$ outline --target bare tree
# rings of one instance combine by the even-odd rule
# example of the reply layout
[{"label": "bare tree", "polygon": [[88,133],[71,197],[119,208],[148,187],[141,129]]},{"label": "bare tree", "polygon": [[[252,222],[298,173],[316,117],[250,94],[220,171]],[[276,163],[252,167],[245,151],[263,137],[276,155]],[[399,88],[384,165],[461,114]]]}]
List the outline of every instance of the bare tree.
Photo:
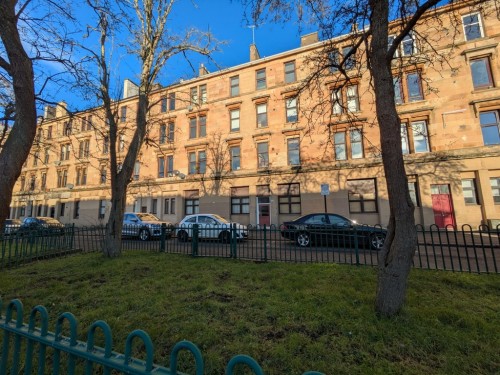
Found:
[{"label": "bare tree", "polygon": [[[55,2],[50,0],[26,1],[9,0],[0,2],[0,37],[2,42],[0,46],[0,95],[2,103],[2,129],[0,137],[0,197],[0,229],[9,213],[9,207],[15,182],[20,175],[23,164],[28,156],[36,134],[37,118],[37,104],[42,96],[46,87],[54,83],[61,84],[68,69],[70,62],[72,46],[67,29],[73,18],[69,12],[70,6],[63,1]],[[40,63],[63,66],[62,71],[57,72],[42,68]]]},{"label": "bare tree", "polygon": [[[152,106],[151,93],[161,70],[172,56],[190,51],[209,56],[217,47],[217,43],[208,32],[201,32],[190,28],[183,36],[174,35],[168,28],[168,18],[176,0],[142,0],[109,2],[88,0],[88,4],[92,7],[98,19],[98,30],[100,37],[100,52],[90,52],[99,69],[99,98],[101,99],[109,132],[110,147],[111,195],[111,209],[107,226],[106,239],[103,251],[106,256],[115,257],[121,255],[121,235],[123,218],[126,202],[127,188],[130,183],[135,163],[146,138],[148,127],[151,122],[150,111]],[[138,103],[133,132],[126,154],[119,168],[117,153],[118,135],[120,131],[117,115],[119,102],[114,101],[110,92],[112,72],[110,68],[111,61],[107,49],[110,45],[110,37],[119,30],[127,32],[133,43],[128,47],[128,51],[137,57],[140,68],[138,75]]]},{"label": "bare tree", "polygon": [[[368,73],[375,102],[376,117],[372,125],[377,125],[380,130],[380,145],[389,199],[390,213],[387,236],[383,250],[379,252],[379,268],[376,301],[376,311],[382,315],[391,316],[399,312],[404,304],[408,278],[416,246],[416,237],[413,205],[409,193],[402,151],[401,136],[401,123],[396,108],[393,72],[398,62],[394,58],[403,41],[410,33],[427,47],[427,55],[405,61],[406,65],[432,61],[439,64],[447,64],[447,57],[436,50],[433,37],[441,35],[437,31],[442,22],[435,10],[437,5],[449,3],[441,0],[411,1],[366,0],[358,1],[300,0],[292,1],[270,0],[241,0],[244,4],[249,5],[254,23],[266,17],[278,22],[295,17],[300,22],[312,22],[320,27],[326,39],[322,50],[308,59],[310,74],[301,85],[298,92],[315,91],[315,95],[305,95],[309,113],[308,120],[329,123],[332,109],[336,104],[329,93],[325,94],[324,83],[327,78],[332,79],[332,70],[336,70],[339,84],[347,85],[352,75],[348,72],[354,56],[356,60],[356,76]],[[457,17],[450,22],[451,27],[447,31],[452,38],[457,32],[458,16],[450,5],[451,17]],[[335,54],[338,41],[350,44],[350,50],[341,57]],[[464,1],[458,2],[471,8],[481,6],[484,1]],[[430,21],[427,33],[420,34],[416,26]],[[357,118],[350,119],[355,123]]]}]

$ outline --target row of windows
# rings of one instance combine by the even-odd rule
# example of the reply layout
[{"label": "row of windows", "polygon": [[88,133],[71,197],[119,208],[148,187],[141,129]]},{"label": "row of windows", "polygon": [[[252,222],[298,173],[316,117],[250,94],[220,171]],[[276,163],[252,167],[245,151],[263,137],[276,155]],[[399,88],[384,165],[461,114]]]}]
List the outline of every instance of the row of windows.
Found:
[{"label": "row of windows", "polygon": [[[481,204],[479,197],[477,193],[477,184],[475,178],[471,178],[469,179],[463,179],[461,182],[463,192],[464,202],[467,204],[471,204],[476,205]],[[500,177],[494,177],[490,179],[490,185],[494,202],[496,204],[500,204]]]}]

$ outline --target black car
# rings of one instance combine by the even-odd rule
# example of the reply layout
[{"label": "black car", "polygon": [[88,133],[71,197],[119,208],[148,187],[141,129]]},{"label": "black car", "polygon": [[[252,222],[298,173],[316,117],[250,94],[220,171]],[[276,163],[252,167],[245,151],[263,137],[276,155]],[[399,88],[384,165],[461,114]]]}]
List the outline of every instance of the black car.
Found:
[{"label": "black car", "polygon": [[21,221],[18,219],[7,219],[5,220],[4,229],[4,236],[14,236],[17,232],[21,225]]},{"label": "black car", "polygon": [[358,224],[354,221],[337,214],[327,213],[312,213],[291,221],[283,223],[281,230],[282,237],[295,241],[299,247],[308,247],[313,243],[320,246],[333,244],[339,246],[355,246],[357,241],[359,246],[368,247],[379,251],[383,246],[386,235],[386,230],[381,227]]},{"label": "black car", "polygon": [[23,221],[19,229],[20,234],[25,234],[32,231],[39,231],[45,234],[64,234],[64,225],[58,220],[54,218],[48,217],[26,217]]}]

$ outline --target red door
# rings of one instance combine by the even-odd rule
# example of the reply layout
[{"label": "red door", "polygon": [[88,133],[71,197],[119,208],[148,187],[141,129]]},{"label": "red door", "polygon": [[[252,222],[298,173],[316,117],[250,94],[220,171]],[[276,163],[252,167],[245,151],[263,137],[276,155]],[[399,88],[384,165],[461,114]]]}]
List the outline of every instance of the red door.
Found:
[{"label": "red door", "polygon": [[449,225],[455,226],[455,219],[454,215],[452,202],[451,195],[449,191],[449,185],[431,185],[431,189],[432,205],[434,214],[435,224],[440,228],[444,228]]},{"label": "red door", "polygon": [[269,226],[270,224],[270,204],[266,203],[262,204],[263,203],[259,203],[259,211],[258,224],[261,225],[265,225]]}]

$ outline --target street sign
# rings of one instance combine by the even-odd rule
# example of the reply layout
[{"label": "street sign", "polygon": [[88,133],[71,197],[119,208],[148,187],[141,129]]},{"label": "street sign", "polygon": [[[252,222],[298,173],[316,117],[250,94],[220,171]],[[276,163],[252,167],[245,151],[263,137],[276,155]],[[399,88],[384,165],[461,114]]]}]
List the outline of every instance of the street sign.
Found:
[{"label": "street sign", "polygon": [[321,195],[325,196],[329,195],[330,191],[329,193],[329,184],[321,184]]}]

